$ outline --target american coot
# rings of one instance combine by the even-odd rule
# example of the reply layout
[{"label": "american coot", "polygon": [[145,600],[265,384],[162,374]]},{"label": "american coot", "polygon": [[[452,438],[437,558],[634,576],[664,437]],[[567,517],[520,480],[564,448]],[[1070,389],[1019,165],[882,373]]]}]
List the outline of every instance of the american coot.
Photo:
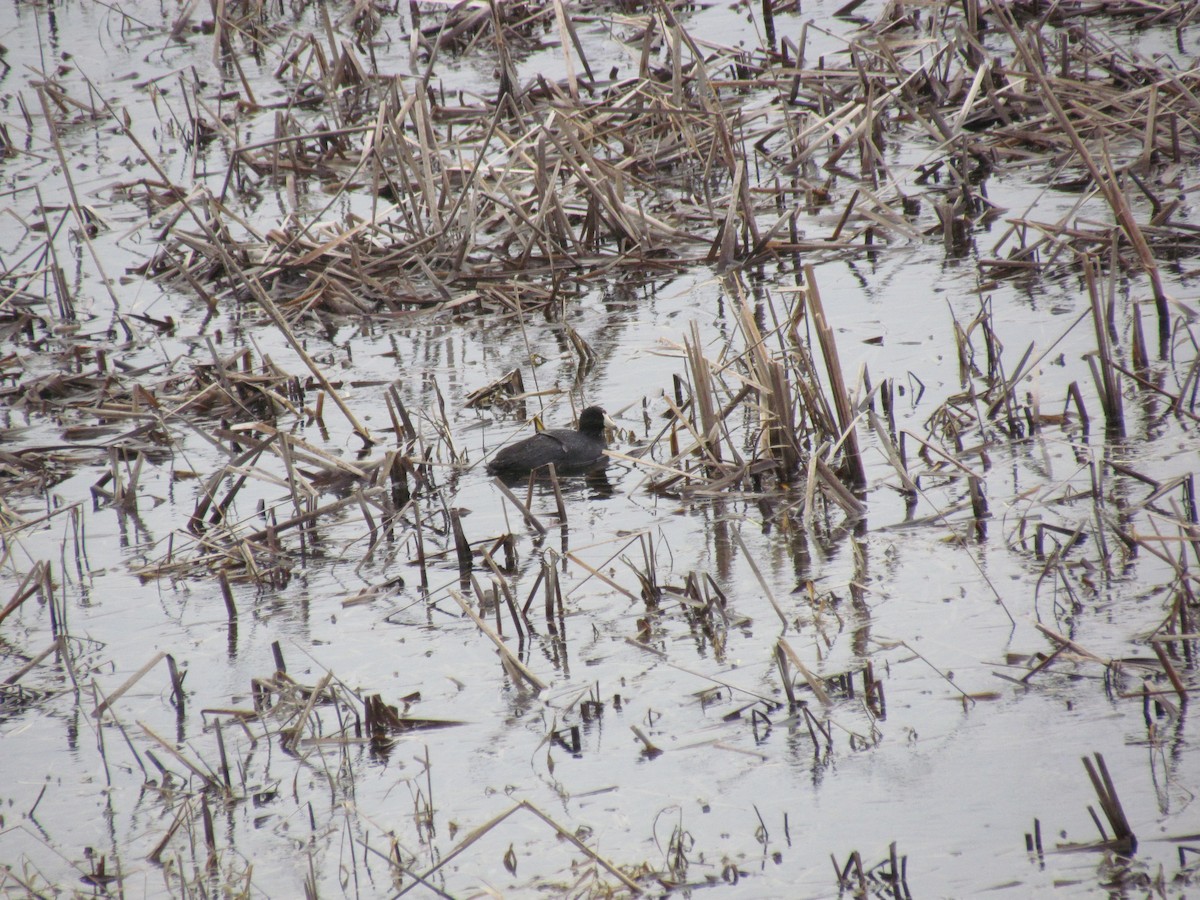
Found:
[{"label": "american coot", "polygon": [[607,459],[603,454],[606,444],[604,430],[606,422],[606,412],[596,405],[583,410],[580,416],[578,430],[558,429],[540,432],[500,450],[487,466],[488,474],[513,477],[527,475],[534,469],[553,463],[559,473],[578,473],[606,463]]}]

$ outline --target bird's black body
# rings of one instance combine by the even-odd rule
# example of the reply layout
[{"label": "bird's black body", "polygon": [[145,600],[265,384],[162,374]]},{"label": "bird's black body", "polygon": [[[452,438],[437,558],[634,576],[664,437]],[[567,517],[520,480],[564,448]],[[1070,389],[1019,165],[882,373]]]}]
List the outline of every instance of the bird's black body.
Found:
[{"label": "bird's black body", "polygon": [[487,466],[488,474],[512,477],[527,475],[535,469],[554,463],[557,473],[576,474],[604,465],[608,460],[603,454],[606,444],[604,431],[605,425],[605,411],[599,407],[593,406],[584,409],[580,416],[578,430],[557,429],[540,432],[500,450]]}]

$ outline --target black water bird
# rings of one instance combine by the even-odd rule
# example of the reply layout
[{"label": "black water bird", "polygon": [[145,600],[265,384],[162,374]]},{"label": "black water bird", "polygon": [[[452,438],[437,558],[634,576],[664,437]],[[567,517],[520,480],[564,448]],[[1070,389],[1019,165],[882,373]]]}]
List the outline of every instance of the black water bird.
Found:
[{"label": "black water bird", "polygon": [[577,430],[557,429],[542,431],[500,450],[487,466],[489,474],[509,477],[524,476],[536,469],[552,463],[560,474],[577,474],[607,464],[607,458],[602,454],[606,446],[605,429],[607,417],[604,410],[596,405],[582,410]]}]

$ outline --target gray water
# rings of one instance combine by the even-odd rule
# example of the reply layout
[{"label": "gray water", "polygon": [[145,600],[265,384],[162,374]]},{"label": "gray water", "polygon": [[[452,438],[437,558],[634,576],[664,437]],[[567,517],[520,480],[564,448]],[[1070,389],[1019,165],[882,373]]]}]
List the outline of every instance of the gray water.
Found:
[{"label": "gray water", "polygon": [[[606,471],[611,492],[566,482],[567,527],[536,540],[482,469],[485,453],[526,429],[511,414],[467,408],[464,397],[519,365],[548,426],[569,425],[572,409],[600,402],[621,426],[616,450],[637,450],[658,433],[692,322],[711,356],[743,347],[727,282],[700,264],[673,272],[622,273],[571,301],[563,318],[598,354],[581,387],[561,321],[444,314],[295,324],[313,355],[372,432],[390,427],[382,391],[394,383],[432,452],[441,500],[460,510],[471,541],[514,533],[519,559],[511,590],[523,603],[547,557],[559,568],[564,608],[559,641],[547,635],[540,594],[530,609],[539,633],[520,648],[522,661],[549,687],[536,694],[506,675],[494,648],[450,597],[459,584],[452,542],[430,534],[429,591],[422,590],[410,529],[374,547],[356,505],[321,521],[318,544],[302,555],[289,537],[290,578],[283,587],[234,578],[237,636],[231,635],[214,568],[197,564],[160,577],[156,566],[201,555],[186,526],[206,478],[227,460],[180,421],[141,472],[136,513],[93,501],[92,488],[111,467],[106,452],[87,448],[137,424],[117,421],[97,439],[74,440],[69,427],[102,424],[97,415],[57,403],[0,406],[4,453],[57,446],[47,488],[5,492],[0,601],[6,603],[38,561],[51,565],[78,683],[53,656],[20,680],[34,695],[1,708],[0,860],[5,893],[79,891],[100,855],[131,896],[229,891],[299,897],[311,870],[318,895],[384,896],[397,889],[382,858],[393,839],[406,868],[426,872],[474,830],[524,800],[628,873],[735,896],[836,896],[836,872],[855,850],[871,868],[897,846],[913,896],[1152,895],[1186,896],[1196,874],[1181,866],[1174,837],[1198,833],[1196,733],[1185,712],[1143,711],[1142,682],[1169,691],[1148,641],[1178,591],[1170,568],[1147,552],[1131,555],[1107,532],[1111,560],[1101,558],[1090,499],[1058,501],[1093,486],[1089,463],[1103,473],[1108,510],[1125,503],[1129,531],[1173,534],[1161,512],[1137,506],[1151,488],[1104,466],[1112,458],[1163,483],[1198,470],[1195,422],[1163,414],[1164,403],[1126,383],[1127,438],[1109,442],[1101,425],[1050,427],[1016,441],[991,430],[987,464],[964,458],[983,477],[992,517],[978,534],[967,510],[935,516],[966,497],[966,483],[928,477],[909,524],[894,469],[864,426],[868,514],[857,524],[832,511],[803,527],[803,484],[762,497],[655,496],[636,467],[617,460]],[[1097,395],[1083,354],[1095,349],[1086,290],[1076,273],[982,283],[978,259],[991,255],[1009,216],[1056,222],[1078,197],[1045,190],[1046,165],[993,174],[987,196],[1005,210],[959,258],[948,256],[938,235],[890,244],[874,255],[814,260],[851,392],[892,377],[899,386],[897,426],[924,437],[927,417],[962,388],[953,332],[989,299],[1010,374],[1028,345],[1049,353],[1018,392],[1057,414],[1074,380],[1099,419]],[[63,218],[71,197],[36,94],[41,73],[52,73],[79,98],[95,83],[177,184],[221,184],[231,148],[219,139],[195,154],[178,139],[183,88],[219,108],[212,38],[197,27],[172,40],[175,5],[71,3],[0,6],[0,119],[14,144],[4,166],[0,250],[7,272],[31,272],[26,255],[43,245],[38,190],[51,223]],[[167,396],[167,379],[243,346],[303,379],[306,369],[270,323],[226,298],[212,316],[189,287],[136,274],[157,248],[156,229],[126,187],[157,176],[112,120],[68,111],[56,119],[76,195],[104,222],[90,250],[66,225],[53,241],[79,313],[77,327],[55,319],[52,287],[39,276],[26,289],[47,298],[36,338],[7,334],[4,389],[67,370],[71,346],[105,347],[150,390]],[[308,743],[291,756],[255,722],[242,731],[224,710],[251,708],[251,680],[272,675],[276,641],[295,681],[312,686],[330,671],[342,686],[395,704],[416,693],[408,714],[457,724],[398,736],[387,753],[355,740]],[[430,877],[449,896],[603,893],[617,882],[530,812],[518,810]],[[1099,838],[1087,808],[1098,803],[1079,758],[1103,753],[1139,844],[1129,860],[1099,851],[1053,853],[1054,845]],[[823,707],[798,679],[797,691],[832,737],[815,745],[801,716],[789,718],[774,649],[781,635],[818,678],[852,674],[856,691]],[[708,630],[670,594],[648,610],[635,573],[653,544],[661,582],[680,586],[691,572],[710,575],[729,600]],[[217,860],[206,872],[199,781],[150,734],[215,771],[217,717],[235,773],[232,802],[211,796]],[[6,678],[53,641],[49,604],[29,599],[0,626],[0,670]],[[1174,390],[1194,360],[1195,260],[1165,272],[1179,320],[1174,359],[1156,364]],[[579,26],[595,69],[637,66],[625,15],[603,6]],[[757,46],[758,12],[720,4],[679,13],[694,39]],[[1057,648],[1034,627],[1038,619],[1098,656],[1148,661],[1109,678],[1102,664],[1069,655],[1021,688],[1022,660]],[[809,19],[809,55],[836,54],[855,23],[828,17],[835,4],[816,3],[776,20],[793,37]],[[280,428],[346,461],[358,460],[361,442],[329,403],[322,423],[281,419]],[[1089,538],[1046,578],[1020,523],[1086,526]],[[381,73],[409,74],[408,16],[386,13],[372,49]],[[177,715],[165,664],[156,665],[96,724],[95,706],[162,650],[185,669],[186,709]],[[436,71],[444,90],[495,93],[490,59],[444,57]],[[265,184],[258,196],[234,196],[238,212],[262,231],[276,227],[294,203],[282,186]],[[758,301],[790,309],[796,277],[785,261],[744,275]],[[258,529],[257,502],[292,513],[281,484],[252,476],[229,515]],[[887,164],[915,194],[913,167],[935,155],[926,138],[915,134],[889,144]],[[521,78],[564,74],[554,33],[518,60]],[[271,17],[283,33],[325,35],[318,7],[291,5]],[[243,60],[260,103],[285,99],[272,59]],[[1150,297],[1145,278],[1119,281],[1121,348],[1129,346],[1129,302]],[[129,342],[115,328],[106,274],[121,313],[176,321],[169,334],[133,318]],[[832,213],[801,217],[810,235],[829,234],[853,186],[840,184]],[[455,467],[435,434],[437,385],[461,460]],[[238,117],[242,143],[272,135],[271,112]],[[885,693],[884,716],[864,703],[861,672],[869,662]],[[342,196],[325,218],[370,213],[369,196]],[[547,740],[554,729],[580,725],[579,753]],[[740,536],[789,623],[779,620],[736,537]],[[148,858],[178,816],[183,821],[158,865]],[[370,602],[344,604],[361,590],[399,580]],[[591,696],[604,703],[601,716],[584,722],[579,703]],[[536,493],[533,512],[552,523],[554,499]],[[322,734],[338,730],[336,712],[317,706]],[[1168,32],[1116,36],[1169,47]],[[1198,179],[1189,162],[1180,180],[1186,205]],[[1047,854],[1025,851],[1037,819]],[[309,193],[302,212],[316,216],[328,198]],[[279,459],[263,457],[263,472],[285,479]],[[348,6],[329,9],[339,35]],[[663,753],[646,754],[635,726]],[[147,751],[175,774],[166,784]],[[1098,202],[1079,217],[1104,218]]]}]

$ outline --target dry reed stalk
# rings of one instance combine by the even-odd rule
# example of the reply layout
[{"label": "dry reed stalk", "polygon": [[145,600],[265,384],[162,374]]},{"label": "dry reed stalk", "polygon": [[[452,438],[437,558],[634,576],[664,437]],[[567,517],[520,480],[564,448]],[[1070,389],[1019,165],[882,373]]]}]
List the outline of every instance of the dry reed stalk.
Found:
[{"label": "dry reed stalk", "polygon": [[844,484],[832,467],[825,462],[820,453],[814,453],[811,458],[813,469],[819,482],[825,486],[834,500],[842,509],[845,514],[853,518],[860,518],[866,514],[867,508]]},{"label": "dry reed stalk", "polygon": [[166,651],[161,651],[156,654],[136,672],[132,675],[104,700],[105,701],[94,709],[92,714],[94,718],[100,719],[106,710],[161,661],[167,657]]},{"label": "dry reed stalk", "polygon": [[564,555],[573,562],[610,587],[627,596],[632,600],[637,601],[638,597],[607,576],[597,567],[591,565],[572,552],[568,552]]},{"label": "dry reed stalk", "polygon": [[756,578],[766,597],[782,623],[782,630],[786,633],[789,624],[786,616],[776,599],[753,557],[743,540],[739,530],[734,530],[733,535],[736,542]]},{"label": "dry reed stalk", "polygon": [[[60,165],[60,172],[64,179],[71,199],[70,206],[76,220],[79,235],[87,247],[111,301],[115,323],[120,323],[126,334],[127,339],[132,340],[132,333],[122,319],[120,303],[113,286],[114,282],[108,277],[100,256],[91,239],[91,226],[81,207],[61,139],[55,120],[50,111],[46,91],[39,88],[38,95],[42,105],[43,113]],[[64,309],[69,310],[72,306],[64,293],[59,298]],[[47,244],[53,254],[53,241]],[[55,261],[55,269],[59,268]]]},{"label": "dry reed stalk", "polygon": [[160,736],[143,722],[137,721],[138,725],[144,734],[157,744],[161,749],[195,775],[199,779],[210,789],[217,791],[221,791],[221,782],[219,778],[212,770],[193,761]]},{"label": "dry reed stalk", "polygon": [[1154,638],[1151,645],[1181,703],[1186,704],[1188,700],[1188,692],[1186,686],[1175,667],[1171,662],[1164,649],[1160,640]]},{"label": "dry reed stalk", "polygon": [[22,578],[10,600],[0,612],[0,624],[30,597],[37,593],[43,586],[44,573],[49,564],[39,560]]},{"label": "dry reed stalk", "polygon": [[1094,753],[1095,763],[1087,757],[1082,758],[1083,764],[1099,800],[1101,807],[1114,831],[1116,841],[1132,850],[1136,849],[1137,841],[1118,797],[1106,764],[1101,753]]},{"label": "dry reed stalk", "polygon": [[1103,174],[1067,116],[1041,66],[1034,58],[1026,42],[1020,36],[1009,11],[996,6],[993,11],[1023,62],[1029,76],[1038,82],[1041,92],[1040,99],[1049,108],[1082,164],[1087,168],[1092,180],[1103,192],[1113,212],[1136,251],[1144,270],[1150,278],[1159,319],[1160,344],[1165,347],[1170,331],[1169,312],[1158,266],[1123,194],[1117,187],[1110,160],[1105,156],[1105,169]]},{"label": "dry reed stalk", "polygon": [[[359,422],[339,394],[328,381],[320,369],[303,348],[257,279],[244,273],[235,263],[221,241],[206,228],[206,223],[192,207],[188,207],[195,221],[215,239],[213,246],[228,272],[232,275],[234,271],[240,274],[243,284],[252,291],[259,304],[281,331],[285,338],[325,390],[333,399],[359,436],[368,443],[374,443],[369,433]],[[110,105],[105,101],[106,108],[114,119],[120,123],[123,131],[139,150],[144,158],[166,182],[162,168],[137,140],[126,123],[122,122]]]},{"label": "dry reed stalk", "polygon": [[449,514],[451,529],[458,561],[458,566],[460,573],[469,572],[473,567],[473,554],[461,523],[461,510],[457,508],[450,508]]},{"label": "dry reed stalk", "polygon": [[1105,414],[1107,427],[1117,434],[1124,434],[1124,416],[1120,380],[1114,371],[1110,339],[1110,323],[1101,303],[1096,283],[1096,266],[1093,258],[1085,257],[1083,265],[1090,301],[1099,362],[1099,373],[1090,354],[1087,358],[1097,382],[1097,388]]},{"label": "dry reed stalk", "polygon": [[439,859],[436,865],[421,874],[412,873],[416,880],[399,891],[397,896],[401,896],[419,885],[433,886],[427,880],[515,813],[522,810],[529,812],[553,829],[560,839],[565,840],[619,881],[624,888],[639,896],[643,893],[641,887],[613,864],[587,846],[573,833],[564,828],[527,800],[520,802],[474,829],[450,851]]},{"label": "dry reed stalk", "polygon": [[890,436],[885,429],[882,422],[872,409],[867,414],[870,425],[900,479],[903,492],[916,495],[918,489],[916,484],[909,475],[900,454]]},{"label": "dry reed stalk", "polygon": [[751,376],[760,391],[759,414],[766,419],[764,431],[767,441],[767,451],[779,460],[782,480],[797,469],[801,460],[800,431],[795,412],[794,395],[790,385],[786,367],[781,363],[768,357],[764,338],[760,333],[744,294],[738,308],[739,324],[746,339],[747,351],[744,357]]},{"label": "dry reed stalk", "polygon": [[861,487],[866,484],[865,470],[859,449],[855,427],[856,418],[853,412],[832,331],[826,318],[815,276],[815,272],[811,264],[805,264],[804,270],[806,290],[805,294],[818,336],[824,358],[840,429],[844,439],[843,443],[848,475],[854,485]]},{"label": "dry reed stalk", "polygon": [[832,706],[832,701],[822,682],[807,668],[791,646],[784,638],[779,637],[776,644],[777,652],[781,652],[800,673],[821,704],[826,707]]},{"label": "dry reed stalk", "polygon": [[559,635],[562,631],[556,622],[561,621],[563,614],[562,592],[558,577],[558,571],[555,564],[555,557],[552,551],[548,551],[542,558],[541,582],[543,587],[545,619],[548,631],[554,635]]},{"label": "dry reed stalk", "polygon": [[63,651],[63,644],[66,638],[61,636],[56,639],[41,652],[33,657],[16,671],[5,677],[1,684],[8,686],[17,685],[23,677],[39,665],[44,660],[52,654]]},{"label": "dry reed stalk", "polygon": [[1107,668],[1113,665],[1114,661],[1095,654],[1070,639],[1039,622],[1034,622],[1035,627],[1043,634],[1062,647],[1069,649],[1080,657],[1093,661]]},{"label": "dry reed stalk", "polygon": [[147,856],[148,861],[156,865],[160,865],[162,856],[171,840],[180,827],[188,821],[192,813],[193,798],[188,797],[179,805],[177,813],[159,841]]},{"label": "dry reed stalk", "polygon": [[[315,687],[307,691],[305,702],[289,729],[283,742],[284,748],[294,753],[298,748],[316,703],[325,696],[325,692],[333,678],[332,672],[327,671]],[[278,671],[283,672],[281,666]]]},{"label": "dry reed stalk", "polygon": [[375,443],[370,433],[362,426],[341,395],[328,380],[324,373],[310,356],[296,337],[273,302],[255,278],[251,277],[246,281],[256,295],[256,300],[283,335],[285,339],[320,384],[327,395],[330,396],[358,435],[369,445]]},{"label": "dry reed stalk", "polygon": [[[503,496],[511,502],[521,514],[526,524],[540,535],[545,535],[548,530],[532,512],[528,505],[520,500],[499,477],[495,477],[491,483],[500,490]],[[532,478],[529,483],[532,489]]]},{"label": "dry reed stalk", "polygon": [[522,663],[511,650],[489,625],[480,618],[470,607],[459,591],[452,588],[448,591],[464,612],[475,624],[496,646],[507,670],[516,677],[518,681],[524,680],[536,693],[545,689],[549,686],[539,678]]}]

